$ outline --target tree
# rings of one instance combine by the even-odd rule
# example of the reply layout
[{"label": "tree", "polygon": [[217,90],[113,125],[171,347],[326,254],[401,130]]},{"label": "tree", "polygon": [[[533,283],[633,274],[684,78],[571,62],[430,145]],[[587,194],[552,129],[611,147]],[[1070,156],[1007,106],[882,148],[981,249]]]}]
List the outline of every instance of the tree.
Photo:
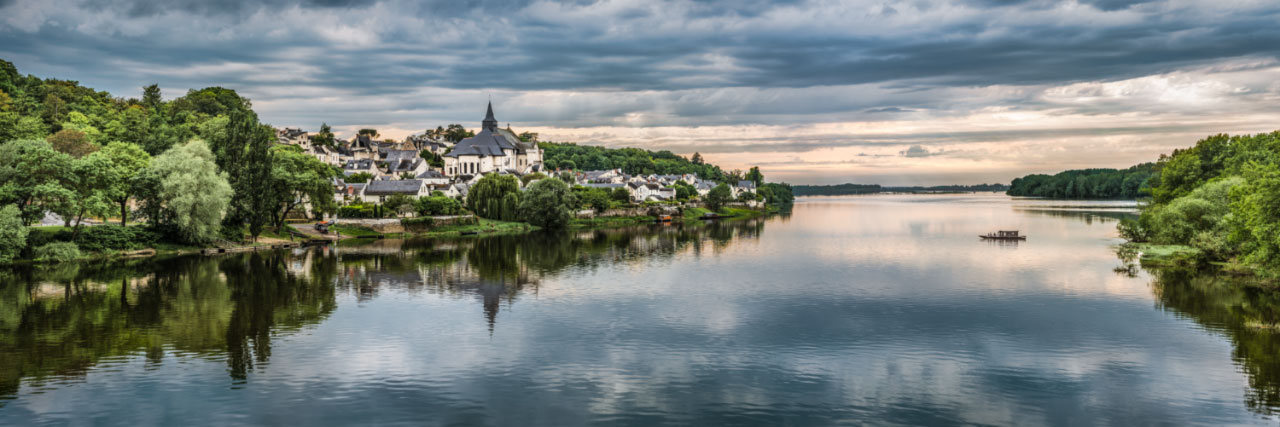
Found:
[{"label": "tree", "polygon": [[577,205],[574,195],[570,191],[568,185],[559,180],[544,179],[532,183],[527,190],[520,204],[521,217],[528,223],[549,229],[561,229],[567,226],[572,217],[571,207]]},{"label": "tree", "polygon": [[469,131],[459,124],[449,124],[443,135],[446,140],[452,142],[458,142],[466,138],[474,136],[474,132]]},{"label": "tree", "polygon": [[28,234],[28,230],[24,223],[21,210],[16,206],[11,204],[0,207],[0,264],[7,263],[13,260],[25,247]]},{"label": "tree", "polygon": [[631,200],[631,193],[627,188],[623,187],[619,187],[612,190],[610,194],[610,199],[617,202],[625,203],[629,203]]},{"label": "tree", "polygon": [[368,183],[373,177],[372,173],[366,172],[359,172],[345,177],[344,182],[349,184],[362,183]]},{"label": "tree", "polygon": [[96,153],[72,161],[72,173],[65,184],[74,196],[64,212],[59,212],[63,217],[65,223],[72,224],[78,227],[85,216],[95,216],[106,217],[112,210],[113,206],[110,195],[114,178],[111,161],[104,155]]},{"label": "tree", "polygon": [[724,206],[726,204],[732,201],[732,192],[728,185],[721,183],[710,190],[704,199],[704,202],[707,208],[712,211],[720,211]]},{"label": "tree", "polygon": [[690,162],[695,165],[700,165],[704,164],[704,160],[702,156],[697,152],[695,152],[691,158]]},{"label": "tree", "polygon": [[58,151],[65,153],[75,158],[80,158],[100,149],[97,145],[87,140],[85,133],[77,130],[69,129],[64,129],[46,138],[53,148]]},{"label": "tree", "polygon": [[336,146],[335,137],[330,127],[327,123],[322,123],[319,132],[318,132],[310,137],[313,144],[335,149]]},{"label": "tree", "polygon": [[275,185],[274,190],[279,197],[278,204],[272,215],[274,225],[279,228],[284,226],[285,220],[295,207],[305,203],[310,205],[313,213],[331,213],[336,211],[337,206],[333,196],[332,179],[336,177],[336,171],[316,158],[301,152],[296,146],[282,146],[273,147],[272,181]]},{"label": "tree", "polygon": [[241,217],[248,225],[250,234],[255,242],[263,229],[273,218],[281,199],[291,196],[264,190],[270,188],[279,188],[275,181],[274,155],[270,148],[273,139],[270,130],[266,126],[256,125],[257,131],[248,139],[243,163],[240,169],[241,179],[234,180],[239,186],[232,186],[241,202]]},{"label": "tree", "polygon": [[756,187],[761,187],[764,183],[764,178],[762,174],[757,166],[754,166],[749,169],[748,173],[744,176],[745,180],[752,181]]},{"label": "tree", "polygon": [[114,142],[109,144],[97,153],[105,157],[110,163],[111,168],[107,196],[120,210],[121,225],[127,225],[129,213],[128,202],[135,192],[136,184],[136,177],[151,163],[151,156],[135,144]]},{"label": "tree", "polygon": [[431,167],[440,168],[444,167],[444,162],[443,158],[439,155],[433,152],[428,149],[425,149],[420,152],[420,157],[424,159]]},{"label": "tree", "polygon": [[225,173],[219,172],[212,152],[203,141],[194,140],[173,148],[153,159],[152,166],[158,187],[155,195],[164,212],[151,221],[173,226],[181,239],[193,243],[207,243],[218,236],[222,219],[228,208],[233,193]]},{"label": "tree", "polygon": [[609,208],[611,204],[609,191],[601,188],[590,188],[582,186],[575,186],[572,191],[579,204],[574,207],[581,206],[590,208],[597,212],[603,212]]},{"label": "tree", "polygon": [[510,175],[488,174],[481,178],[468,192],[466,202],[467,208],[482,218],[510,221],[516,220],[518,216],[519,186],[517,179]]},{"label": "tree", "polygon": [[54,150],[48,142],[43,140],[18,140],[0,145],[0,204],[15,204],[22,212],[24,224],[29,224],[42,218],[45,212],[64,205],[75,196],[64,187],[72,172],[72,160],[70,156]]},{"label": "tree", "polygon": [[523,132],[518,135],[518,138],[523,142],[537,142],[538,136],[539,134],[535,132]]},{"label": "tree", "polygon": [[365,128],[358,130],[357,135],[369,137],[371,139],[375,139],[381,134],[375,129],[368,128]]},{"label": "tree", "polygon": [[142,104],[150,111],[154,114],[158,114],[162,103],[161,91],[158,84],[151,84],[143,88]]},{"label": "tree", "polygon": [[452,198],[446,196],[442,193],[437,191],[428,196],[419,198],[415,204],[419,215],[430,216],[457,215],[463,213],[463,208],[460,202]]}]

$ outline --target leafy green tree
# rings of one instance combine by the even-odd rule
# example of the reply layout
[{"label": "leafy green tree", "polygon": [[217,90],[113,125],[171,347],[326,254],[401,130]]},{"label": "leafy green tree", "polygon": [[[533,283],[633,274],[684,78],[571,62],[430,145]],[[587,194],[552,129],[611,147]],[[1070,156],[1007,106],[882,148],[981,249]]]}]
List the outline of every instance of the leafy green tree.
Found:
[{"label": "leafy green tree", "polygon": [[704,160],[702,156],[697,152],[695,152],[691,158],[690,162],[695,165],[700,165],[704,164]]},{"label": "leafy green tree", "polygon": [[161,92],[161,90],[157,84],[151,84],[143,88],[142,105],[152,112],[155,113],[159,113],[163,102]]},{"label": "leafy green tree", "polygon": [[721,183],[710,190],[703,200],[707,208],[712,211],[719,211],[728,203],[733,200],[732,191],[727,184]]},{"label": "leafy green tree", "polygon": [[373,177],[372,173],[364,172],[359,172],[345,177],[344,182],[349,184],[364,183],[368,183]]},{"label": "leafy green tree", "polygon": [[458,142],[469,137],[473,137],[475,133],[466,129],[461,124],[449,124],[443,135],[444,139],[451,142]]},{"label": "leafy green tree", "polygon": [[572,217],[571,206],[578,206],[574,196],[569,189],[568,185],[559,180],[545,179],[534,182],[530,185],[520,203],[520,209],[521,217],[528,223],[548,229],[563,229],[568,225]]},{"label": "leafy green tree", "polygon": [[310,137],[313,144],[331,148],[336,148],[336,140],[330,126],[323,122],[319,131]]},{"label": "leafy green tree", "polygon": [[66,184],[72,173],[72,157],[54,150],[48,142],[43,140],[19,140],[0,145],[0,204],[15,204],[22,212],[24,223],[29,224],[40,219],[46,211],[57,209],[61,210],[74,197],[70,190],[66,189]]},{"label": "leafy green tree", "polygon": [[443,158],[439,155],[427,149],[425,149],[420,152],[420,157],[424,159],[430,167],[441,168],[444,166],[444,162]]},{"label": "leafy green tree", "polygon": [[375,139],[381,134],[375,129],[368,128],[358,129],[357,135],[366,136],[372,139]]},{"label": "leafy green tree", "polygon": [[[466,202],[467,208],[482,218],[512,221],[518,217],[519,184],[517,179],[510,175],[488,174],[481,178],[468,192]],[[512,203],[513,197],[516,203]]]},{"label": "leafy green tree", "polygon": [[232,197],[232,190],[225,173],[219,172],[212,152],[203,141],[195,140],[175,147],[153,159],[151,168],[155,173],[159,186],[156,196],[165,211],[159,221],[175,227],[181,239],[194,243],[204,243],[214,240],[219,234],[220,225]]},{"label": "leafy green tree", "polygon": [[336,213],[337,206],[333,196],[333,186],[332,181],[336,176],[335,170],[314,157],[301,152],[296,146],[277,146],[272,148],[273,154],[272,180],[275,192],[279,196],[279,205],[273,212],[274,226],[283,228],[285,220],[293,209],[303,204],[309,204],[314,213]]},{"label": "leafy green tree", "polygon": [[114,142],[109,144],[96,154],[104,156],[110,163],[110,169],[107,193],[108,198],[118,207],[122,225],[127,225],[129,215],[128,202],[133,196],[137,187],[136,178],[151,163],[151,157],[137,145],[120,142]]},{"label": "leafy green tree", "polygon": [[757,165],[750,168],[750,169],[744,177],[745,179],[753,182],[757,188],[764,184],[764,178]]},{"label": "leafy green tree", "polygon": [[523,132],[518,135],[518,138],[523,142],[536,142],[538,138],[539,134],[535,132]]},{"label": "leafy green tree", "polygon": [[22,212],[17,206],[9,204],[0,208],[0,264],[11,262],[25,248],[28,231],[23,219]]},{"label": "leafy green tree", "polygon": [[597,212],[605,212],[611,205],[609,190],[579,186],[575,186],[572,191],[579,204],[576,206],[587,207]]},{"label": "leafy green tree", "polygon": [[631,193],[627,188],[623,187],[619,187],[612,190],[610,194],[610,199],[616,202],[625,203],[629,203],[631,200]]},{"label": "leafy green tree", "polygon": [[273,140],[269,127],[257,125],[257,129],[248,140],[242,165],[239,169],[240,179],[234,180],[233,189],[235,193],[233,200],[239,199],[241,203],[241,217],[247,225],[251,236],[256,241],[266,225],[270,224],[283,198],[291,198],[294,194],[290,192],[284,194],[262,190],[272,188],[278,189],[282,188],[291,189],[288,185],[277,184],[275,180],[274,153],[269,149]]},{"label": "leafy green tree", "polygon": [[1268,269],[1272,275],[1280,274],[1280,173],[1275,166],[1263,166],[1259,165],[1250,168],[1245,172],[1248,177],[1248,184],[1233,189],[1231,209],[1235,221],[1232,232],[1235,240],[1244,243],[1245,261]]},{"label": "leafy green tree", "polygon": [[72,191],[74,196],[68,210],[64,215],[64,219],[78,228],[82,220],[87,216],[107,217],[114,207],[110,198],[111,187],[115,178],[111,161],[104,155],[95,153],[72,161],[72,174],[66,181],[67,188]]}]

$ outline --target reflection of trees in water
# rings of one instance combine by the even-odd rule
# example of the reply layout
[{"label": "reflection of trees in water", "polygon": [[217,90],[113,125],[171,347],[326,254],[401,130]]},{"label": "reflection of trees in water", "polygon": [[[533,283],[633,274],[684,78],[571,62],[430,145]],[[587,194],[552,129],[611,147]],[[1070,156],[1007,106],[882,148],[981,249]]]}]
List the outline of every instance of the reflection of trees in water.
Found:
[{"label": "reflection of trees in water", "polygon": [[[24,378],[37,382],[82,376],[103,357],[142,354],[152,363],[160,363],[166,347],[188,353],[215,355],[228,351],[231,376],[242,380],[250,364],[236,359],[248,347],[254,360],[263,361],[269,356],[269,331],[290,330],[319,322],[336,307],[331,277],[287,272],[286,262],[296,256],[282,252],[264,252],[212,258],[184,257],[162,260],[132,260],[68,265],[55,268],[26,268],[0,272],[0,396],[14,396]],[[315,271],[334,271],[322,266],[328,259],[309,261]],[[303,258],[317,258],[317,253],[306,253]]]},{"label": "reflection of trees in water", "polygon": [[735,239],[756,239],[763,230],[763,220],[714,223],[690,227],[670,226],[651,226],[578,232],[574,234],[552,233],[536,233],[457,240],[410,240],[402,242],[401,251],[368,250],[364,247],[345,247],[341,249],[339,288],[352,292],[360,300],[372,299],[382,288],[456,296],[477,296],[480,300],[491,332],[502,305],[511,305],[523,292],[537,292],[541,278],[559,274],[569,268],[592,270],[601,266],[644,259],[669,258],[688,248],[699,255],[709,241],[715,251],[725,248]]},{"label": "reflection of trees in water", "polygon": [[1123,219],[1137,217],[1137,212],[1116,210],[1093,210],[1071,209],[1033,208],[1020,208],[1014,207],[1015,211],[1036,215],[1071,218],[1083,220],[1087,224],[1091,225],[1095,220],[1104,223],[1116,222]]},{"label": "reflection of trees in water", "polygon": [[1224,333],[1233,343],[1233,359],[1246,375],[1250,386],[1245,398],[1247,405],[1254,411],[1268,415],[1280,413],[1280,333],[1276,328],[1280,321],[1280,290],[1244,283],[1240,280],[1212,273],[1198,273],[1185,269],[1162,269],[1153,271],[1153,293],[1164,308],[1186,316],[1210,329]]}]

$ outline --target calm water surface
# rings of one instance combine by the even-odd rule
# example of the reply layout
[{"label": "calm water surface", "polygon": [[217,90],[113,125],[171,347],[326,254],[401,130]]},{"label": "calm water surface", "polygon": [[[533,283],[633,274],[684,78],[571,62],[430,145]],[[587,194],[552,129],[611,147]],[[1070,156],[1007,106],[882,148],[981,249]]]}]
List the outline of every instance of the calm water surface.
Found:
[{"label": "calm water surface", "polygon": [[[1115,219],[1131,212],[1131,203],[1014,200],[995,195],[804,198],[788,216],[696,227],[659,227],[557,236],[535,235],[457,241],[377,241],[363,246],[0,271],[0,425],[89,424],[113,425],[350,424],[463,425],[924,425],[1273,424],[1280,393],[1280,335],[1251,325],[1276,323],[1280,299],[1271,292],[1238,286],[1213,276],[1127,267],[1115,254]],[[1000,229],[1018,229],[1031,237],[1018,245],[983,242],[976,235]]]}]

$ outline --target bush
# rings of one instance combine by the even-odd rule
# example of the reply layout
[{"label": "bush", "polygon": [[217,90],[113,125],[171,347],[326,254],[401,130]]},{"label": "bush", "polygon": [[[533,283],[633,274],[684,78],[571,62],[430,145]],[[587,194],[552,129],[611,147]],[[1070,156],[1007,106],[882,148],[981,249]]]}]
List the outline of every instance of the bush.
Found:
[{"label": "bush", "polygon": [[34,254],[35,260],[39,262],[66,262],[73,261],[81,257],[81,253],[76,244],[69,242],[55,242],[46,244],[35,249]]},{"label": "bush", "polygon": [[144,248],[153,245],[159,238],[158,234],[149,230],[139,227],[129,227],[114,225],[83,227],[73,241],[81,250],[89,252],[100,252],[108,250],[131,250]]},{"label": "bush", "polygon": [[610,191],[605,189],[577,186],[572,189],[573,194],[577,199],[580,205],[578,206],[588,207],[598,212],[603,212],[610,207]]},{"label": "bush", "polygon": [[339,218],[379,218],[385,214],[379,208],[376,204],[353,204],[346,206],[342,206],[338,208],[337,214]]},{"label": "bush", "polygon": [[721,183],[712,189],[707,195],[704,200],[707,208],[714,212],[718,212],[726,204],[732,200],[732,190],[725,184]]},{"label": "bush", "polygon": [[420,215],[436,216],[447,215],[458,215],[463,213],[463,209],[462,204],[455,199],[442,195],[431,195],[433,196],[419,198],[416,202],[416,209]]},{"label": "bush", "polygon": [[21,212],[16,205],[6,205],[0,209],[0,263],[7,263],[16,257],[26,246],[29,233],[22,221]]}]

